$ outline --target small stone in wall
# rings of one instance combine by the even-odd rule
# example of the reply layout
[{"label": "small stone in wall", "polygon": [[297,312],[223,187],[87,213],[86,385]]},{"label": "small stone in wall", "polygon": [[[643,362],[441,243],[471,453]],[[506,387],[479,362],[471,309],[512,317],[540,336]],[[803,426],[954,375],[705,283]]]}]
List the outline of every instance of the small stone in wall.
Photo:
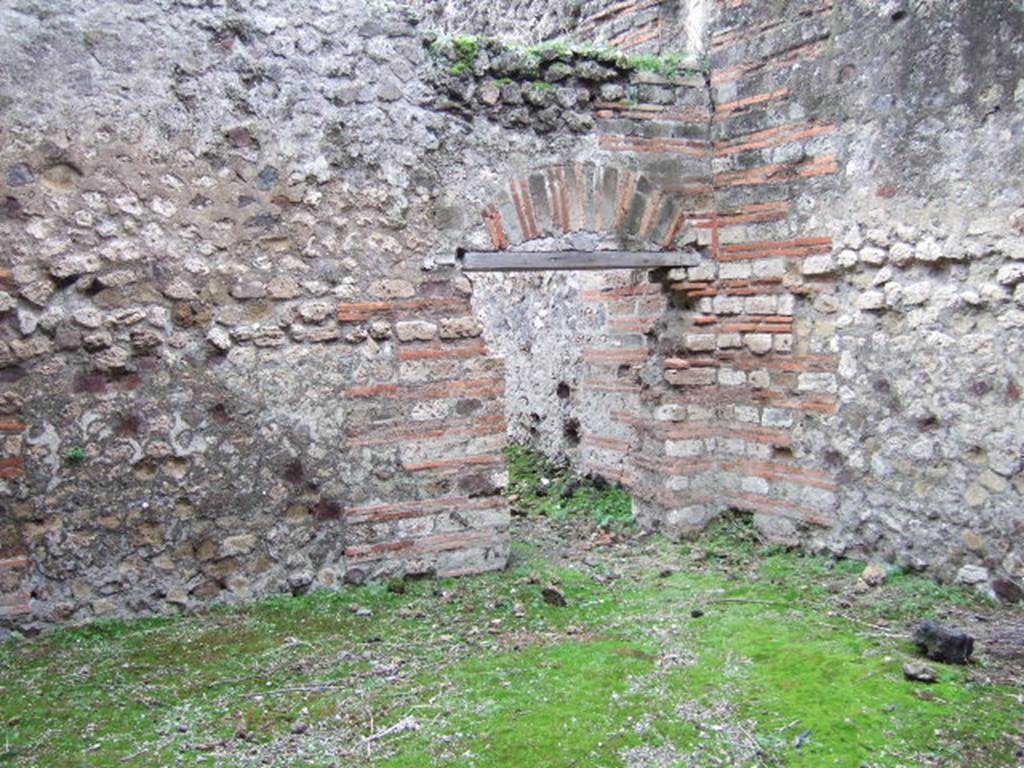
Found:
[{"label": "small stone in wall", "polygon": [[890,248],[889,255],[889,260],[896,265],[901,266],[910,262],[914,256],[914,249],[906,243],[900,242],[895,244]]},{"label": "small stone in wall", "polygon": [[989,499],[989,494],[983,487],[977,484],[972,484],[965,493],[964,498],[966,504],[970,507],[979,507],[984,505]]},{"label": "small stone in wall", "polygon": [[395,328],[398,339],[402,341],[431,340],[437,335],[437,326],[432,323],[424,321],[403,321],[396,324]]},{"label": "small stone in wall", "polygon": [[831,255],[825,254],[820,254],[808,257],[804,259],[801,265],[801,274],[808,276],[826,275],[833,272],[835,268],[835,264]]},{"label": "small stone in wall", "polygon": [[226,351],[230,349],[232,345],[230,337],[227,331],[219,326],[215,326],[210,329],[206,335],[206,340],[217,349],[221,351]]},{"label": "small stone in wall", "polygon": [[279,346],[286,343],[287,339],[283,330],[276,327],[259,327],[253,334],[252,340],[254,345],[258,347],[270,347]]},{"label": "small stone in wall", "polygon": [[370,323],[368,329],[368,333],[370,337],[376,340],[384,340],[391,337],[392,333],[391,325],[386,321],[378,320]]},{"label": "small stone in wall", "polygon": [[593,81],[603,81],[613,79],[617,73],[615,69],[605,67],[591,60],[585,60],[576,64],[574,68],[574,73],[576,77],[582,80]]},{"label": "small stone in wall", "polygon": [[9,167],[6,174],[6,182],[8,186],[13,187],[23,186],[31,184],[36,181],[36,176],[32,168],[26,164],[22,163],[18,163]]},{"label": "small stone in wall", "polygon": [[408,281],[400,279],[386,279],[373,284],[370,288],[371,295],[381,298],[409,298],[415,296],[415,287]]},{"label": "small stone in wall", "polygon": [[301,288],[296,280],[288,276],[277,276],[270,281],[267,286],[267,292],[272,299],[281,300],[285,300],[298,297],[302,292]]},{"label": "small stone in wall", "polygon": [[713,298],[713,312],[720,314],[741,314],[744,310],[744,304],[743,297],[739,296],[726,296],[720,295]]},{"label": "small stone in wall", "polygon": [[172,218],[177,212],[177,208],[171,201],[161,197],[157,197],[152,200],[150,204],[150,208],[159,215],[165,218]]},{"label": "small stone in wall", "polygon": [[480,336],[483,330],[480,321],[473,317],[444,319],[440,321],[440,338],[445,339],[470,338]]},{"label": "small stone in wall", "polygon": [[966,547],[971,551],[982,555],[986,550],[986,546],[983,538],[973,531],[968,530],[963,535],[963,540]]},{"label": "small stone in wall", "polygon": [[865,311],[874,311],[883,309],[885,305],[885,297],[883,293],[879,291],[867,291],[856,297],[856,305],[858,309]]},{"label": "small stone in wall", "polygon": [[[24,339],[15,339],[10,342],[10,349],[14,356],[18,360],[26,360],[36,357],[48,354],[52,349],[52,344],[48,338],[37,335]],[[6,360],[6,356],[0,356],[0,359]],[[4,349],[0,346],[0,350]]]},{"label": "small stone in wall", "polygon": [[884,264],[887,258],[887,252],[881,248],[875,247],[865,247],[860,251],[859,255],[862,262],[869,265],[878,266]]},{"label": "small stone in wall", "polygon": [[297,335],[294,332],[292,337],[299,341],[305,341],[313,343],[327,343],[341,338],[341,330],[336,326],[332,325],[330,326],[322,326],[310,328],[304,328],[302,332]]},{"label": "small stone in wall", "polygon": [[99,257],[91,254],[62,255],[50,265],[49,273],[58,280],[64,280],[84,274],[94,273],[100,271],[101,265]]},{"label": "small stone in wall", "polygon": [[175,300],[189,300],[196,299],[197,295],[193,287],[180,277],[172,280],[163,290],[164,295]]},{"label": "small stone in wall", "polygon": [[813,304],[814,309],[820,312],[828,314],[836,313],[839,309],[840,305],[838,300],[833,294],[818,294],[815,298]]},{"label": "small stone in wall", "polygon": [[959,569],[955,580],[956,583],[971,586],[988,583],[989,578],[989,572],[985,567],[977,565],[965,565]]},{"label": "small stone in wall", "polygon": [[138,275],[130,269],[115,269],[114,271],[96,275],[96,285],[102,288],[122,288],[138,281]]},{"label": "small stone in wall", "polygon": [[131,352],[123,347],[117,346],[113,346],[95,355],[93,359],[94,366],[101,371],[114,371],[126,368],[131,359]]},{"label": "small stone in wall", "polygon": [[926,237],[919,242],[914,251],[914,255],[917,260],[924,262],[935,262],[942,258],[942,247],[932,237]]},{"label": "small stone in wall", "polygon": [[20,295],[28,301],[38,306],[44,306],[53,294],[55,289],[52,283],[47,280],[36,280],[25,285],[20,288]]},{"label": "small stone in wall", "polygon": [[931,294],[932,290],[932,286],[928,283],[924,282],[919,282],[904,287],[903,294],[903,304],[906,306],[917,306],[926,302]]},{"label": "small stone in wall", "polygon": [[1001,493],[1005,491],[1009,488],[1009,484],[1007,480],[994,472],[990,469],[986,469],[978,476],[978,482],[987,489],[994,493]]},{"label": "small stone in wall", "polygon": [[685,348],[691,351],[710,351],[715,349],[717,345],[717,339],[715,334],[687,334],[684,340]]},{"label": "small stone in wall", "polygon": [[744,337],[744,342],[748,349],[755,354],[760,355],[766,354],[772,350],[772,338],[771,334],[754,334],[746,334]]},{"label": "small stone in wall", "polygon": [[752,276],[752,267],[749,261],[737,261],[735,262],[724,262],[719,265],[719,278],[724,280],[729,279],[746,279]]},{"label": "small stone in wall", "polygon": [[257,539],[254,534],[243,534],[225,538],[221,545],[221,554],[226,557],[236,556],[246,554],[252,551],[255,547]]},{"label": "small stone in wall", "polygon": [[674,386],[710,386],[715,384],[717,380],[717,372],[715,368],[706,368],[666,369],[664,375],[666,382]]},{"label": "small stone in wall", "polygon": [[16,315],[19,331],[22,335],[27,336],[35,332],[38,326],[38,316],[34,313],[24,310],[19,309]]},{"label": "small stone in wall", "polygon": [[601,98],[606,101],[617,101],[625,98],[626,92],[623,86],[618,84],[609,83],[601,86],[600,91]]},{"label": "small stone in wall", "polygon": [[189,602],[188,593],[183,587],[173,587],[167,591],[166,598],[167,602],[178,605],[186,606]]},{"label": "small stone in wall", "polygon": [[836,263],[840,268],[847,269],[853,268],[858,263],[858,255],[856,251],[849,249],[845,249],[836,256]]},{"label": "small stone in wall", "polygon": [[133,329],[130,334],[130,342],[133,349],[142,352],[147,352],[155,349],[159,347],[161,343],[161,338],[155,331],[143,328],[139,329]]},{"label": "small stone in wall", "polygon": [[564,115],[565,123],[568,129],[575,132],[585,132],[593,129],[594,125],[593,117],[589,113],[581,112],[572,112]]},{"label": "small stone in wall", "polygon": [[487,80],[479,89],[478,94],[481,101],[488,106],[493,106],[500,100],[500,90],[497,84],[494,80]]},{"label": "small stone in wall", "polygon": [[112,312],[108,315],[108,319],[115,325],[133,325],[142,321],[146,318],[145,310],[137,307],[131,307]]},{"label": "small stone in wall", "polygon": [[960,300],[965,304],[972,307],[981,307],[987,302],[976,292],[972,290],[967,290],[960,294]]},{"label": "small stone in wall", "polygon": [[1024,281],[1024,265],[1017,264],[1006,265],[999,269],[996,279],[1001,285],[1015,285],[1020,282]]},{"label": "small stone in wall", "polygon": [[334,313],[334,306],[330,302],[322,301],[311,301],[301,304],[298,309],[299,315],[304,322],[311,324],[318,324],[324,321]]},{"label": "small stone in wall", "polygon": [[262,298],[266,296],[266,289],[263,284],[256,281],[248,280],[250,281],[241,281],[233,286],[230,292],[232,297],[242,300]]},{"label": "small stone in wall", "polygon": [[90,351],[98,351],[110,347],[113,342],[113,337],[107,330],[99,330],[92,333],[86,334],[83,338],[83,344],[86,349]]},{"label": "small stone in wall", "polygon": [[78,330],[66,324],[62,324],[55,330],[55,342],[58,348],[64,350],[74,350],[81,346],[82,340]]}]

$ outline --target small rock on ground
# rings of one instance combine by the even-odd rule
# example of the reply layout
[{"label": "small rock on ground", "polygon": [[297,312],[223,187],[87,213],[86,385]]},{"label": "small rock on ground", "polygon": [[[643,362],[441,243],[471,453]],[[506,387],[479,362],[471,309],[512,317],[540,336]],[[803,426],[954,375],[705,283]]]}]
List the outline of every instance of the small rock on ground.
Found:
[{"label": "small rock on ground", "polygon": [[943,626],[930,621],[925,621],[918,625],[913,634],[913,639],[919,650],[932,660],[944,663],[959,664],[966,664],[973,652],[974,638],[960,630]]},{"label": "small rock on ground", "polygon": [[937,676],[934,670],[922,663],[918,662],[909,662],[903,666],[903,674],[906,679],[911,681],[931,684],[937,682]]},{"label": "small rock on ground", "polygon": [[885,582],[887,578],[887,571],[885,567],[879,564],[873,563],[865,567],[861,575],[861,579],[870,587],[875,587],[879,586]]},{"label": "small rock on ground", "polygon": [[568,605],[567,600],[563,592],[550,584],[542,589],[542,596],[546,604],[558,607],[565,607]]}]

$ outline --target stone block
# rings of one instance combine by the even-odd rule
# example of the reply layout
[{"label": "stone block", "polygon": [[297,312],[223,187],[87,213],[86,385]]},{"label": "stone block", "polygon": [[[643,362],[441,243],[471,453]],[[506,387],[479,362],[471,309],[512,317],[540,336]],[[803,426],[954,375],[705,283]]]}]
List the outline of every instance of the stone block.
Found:
[{"label": "stone block", "polygon": [[431,322],[415,320],[417,321],[403,321],[396,323],[395,328],[396,335],[399,340],[405,342],[421,340],[431,340],[436,337],[438,330],[437,325]]}]

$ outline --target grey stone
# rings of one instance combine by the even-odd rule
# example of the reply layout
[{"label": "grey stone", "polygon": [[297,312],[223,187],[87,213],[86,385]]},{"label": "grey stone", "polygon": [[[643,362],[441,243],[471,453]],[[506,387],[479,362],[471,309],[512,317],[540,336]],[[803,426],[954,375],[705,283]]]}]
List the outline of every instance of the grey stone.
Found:
[{"label": "grey stone", "polygon": [[928,684],[936,683],[938,679],[936,671],[927,665],[920,662],[906,662],[903,667],[903,672],[905,679],[915,682],[920,682]]},{"label": "grey stone", "polygon": [[973,652],[974,641],[972,637],[959,630],[942,626],[930,621],[924,621],[916,627],[913,634],[913,640],[920,652],[926,655],[930,660],[952,664],[966,664]]},{"label": "grey stone", "polygon": [[18,187],[32,184],[36,181],[36,177],[35,173],[31,167],[24,163],[17,163],[7,168],[5,179],[8,186],[13,187]]}]

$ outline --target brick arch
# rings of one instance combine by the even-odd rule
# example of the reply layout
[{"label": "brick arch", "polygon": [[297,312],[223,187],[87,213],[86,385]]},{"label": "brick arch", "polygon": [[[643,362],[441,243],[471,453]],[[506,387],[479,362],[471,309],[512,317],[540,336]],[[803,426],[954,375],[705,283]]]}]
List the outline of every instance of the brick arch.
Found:
[{"label": "brick arch", "polygon": [[696,201],[693,189],[667,186],[649,174],[621,166],[579,162],[551,166],[510,178],[495,201],[482,210],[482,217],[494,250],[504,250],[529,241],[581,232],[614,233],[622,246],[642,243],[662,249],[670,249],[685,229]]}]

